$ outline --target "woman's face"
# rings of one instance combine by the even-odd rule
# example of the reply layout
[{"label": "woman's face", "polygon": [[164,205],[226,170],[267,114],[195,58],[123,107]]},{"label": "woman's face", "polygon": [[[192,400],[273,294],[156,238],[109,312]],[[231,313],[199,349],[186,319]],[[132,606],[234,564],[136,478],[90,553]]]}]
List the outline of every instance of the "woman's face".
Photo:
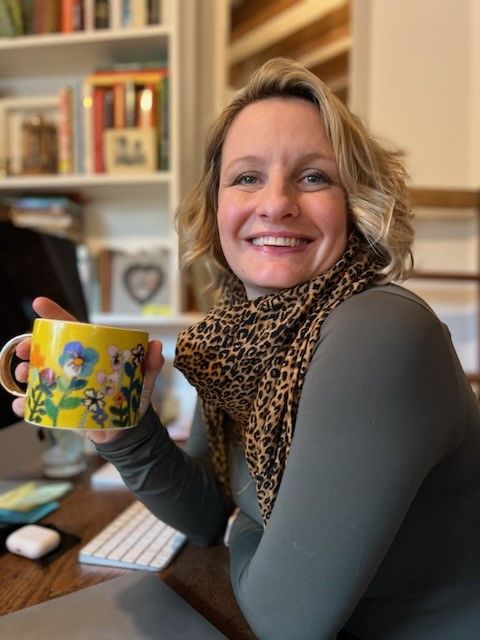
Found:
[{"label": "woman's face", "polygon": [[347,227],[347,214],[344,192],[340,182],[332,148],[326,137],[320,115],[315,106],[304,100],[296,98],[272,98],[248,105],[237,115],[227,134],[222,151],[217,218],[221,245],[225,258],[231,269],[244,285],[249,299],[308,281],[333,265],[342,255],[346,247]]}]

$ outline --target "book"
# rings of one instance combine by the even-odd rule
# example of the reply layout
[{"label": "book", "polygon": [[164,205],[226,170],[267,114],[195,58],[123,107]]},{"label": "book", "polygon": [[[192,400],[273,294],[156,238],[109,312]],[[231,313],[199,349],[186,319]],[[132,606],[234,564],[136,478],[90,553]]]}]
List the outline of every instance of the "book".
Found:
[{"label": "book", "polygon": [[140,28],[148,25],[149,16],[148,7],[148,0],[130,0],[130,18],[129,27],[134,28]]},{"label": "book", "polygon": [[92,146],[93,156],[93,173],[104,173],[104,167],[103,137],[104,127],[104,100],[105,90],[101,87],[93,87],[92,121],[93,129],[92,127],[93,142]]},{"label": "book", "polygon": [[109,6],[108,0],[94,0],[94,25],[95,29],[108,29],[110,25]]},{"label": "book", "polygon": [[23,34],[34,34],[34,26],[35,4],[35,0],[20,0],[21,7],[23,20]]},{"label": "book", "polygon": [[95,30],[95,0],[83,0],[83,27],[85,31],[91,31]]},{"label": "book", "polygon": [[[44,0],[41,2],[37,2],[35,6],[39,14],[39,23],[41,26],[41,31],[38,33],[55,33],[60,31],[60,5],[58,0]],[[43,5],[43,11],[41,11],[41,7],[38,5]]]},{"label": "book", "polygon": [[83,28],[83,18],[82,20],[83,9],[81,0],[60,0],[60,30],[64,33],[69,33],[82,30]]},{"label": "book", "polygon": [[22,35],[24,31],[23,18],[22,9],[21,4],[19,0],[7,0],[7,5],[9,9],[14,29],[14,35]]},{"label": "book", "polygon": [[148,24],[150,25],[161,24],[162,19],[161,10],[161,0],[148,0]]},{"label": "book", "polygon": [[111,312],[111,267],[113,252],[107,248],[100,250],[97,256],[97,276],[99,287],[99,295],[100,311],[106,313]]},{"label": "book", "polygon": [[75,172],[74,159],[74,137],[73,130],[74,126],[73,119],[73,90],[69,87],[61,87],[58,93],[59,106],[58,129],[58,172],[61,174],[69,174]]},{"label": "book", "polygon": [[122,4],[123,0],[110,0],[110,4],[109,11],[110,21],[109,25],[112,30],[117,30],[123,28],[122,9],[123,9]]},{"label": "book", "polygon": [[83,230],[82,206],[67,196],[38,196],[20,197],[12,200],[9,207],[9,219],[15,226],[33,229],[41,232],[68,238],[76,242],[82,240]]},{"label": "book", "polygon": [[112,125],[116,128],[123,128],[126,126],[125,119],[125,86],[123,82],[119,82],[113,85],[114,112],[113,115],[114,124]]},{"label": "book", "polygon": [[10,9],[9,4],[7,0],[0,0],[0,37],[12,37],[16,35],[15,26],[13,18]]}]

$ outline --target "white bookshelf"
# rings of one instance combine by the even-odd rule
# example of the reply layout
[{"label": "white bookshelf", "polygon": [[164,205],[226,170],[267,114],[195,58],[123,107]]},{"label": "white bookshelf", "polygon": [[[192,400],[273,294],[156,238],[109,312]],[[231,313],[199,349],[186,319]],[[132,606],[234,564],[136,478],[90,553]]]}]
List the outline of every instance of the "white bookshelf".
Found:
[{"label": "white bookshelf", "polygon": [[[169,362],[173,358],[176,338],[182,328],[200,320],[201,314],[185,313],[181,303],[181,277],[178,268],[178,241],[174,226],[174,215],[182,194],[189,190],[199,171],[203,156],[203,140],[207,124],[223,105],[226,69],[227,5],[216,0],[162,0],[162,24],[132,29],[106,29],[65,34],[32,35],[0,39],[0,99],[26,100],[30,97],[56,95],[59,88],[70,85],[79,86],[96,68],[117,62],[161,62],[169,66],[169,107],[170,127],[169,170],[133,175],[84,174],[0,177],[0,196],[48,192],[60,193],[79,192],[85,199],[85,243],[94,252],[103,246],[118,249],[169,247],[172,269],[169,275],[171,296],[169,315],[102,313],[91,309],[91,320],[99,324],[143,328],[164,343],[164,353]],[[185,414],[193,410],[191,390],[179,372],[170,375]],[[165,365],[165,378],[171,369],[171,361]]]},{"label": "white bookshelf", "polygon": [[34,75],[45,76],[55,76],[69,74],[87,73],[97,64],[109,59],[121,57],[127,59],[134,51],[136,60],[150,60],[153,52],[158,58],[167,58],[171,50],[174,24],[164,24],[132,29],[107,29],[66,34],[57,33],[53,34],[18,36],[13,38],[0,38],[0,79],[13,78],[17,79]]},{"label": "white bookshelf", "polygon": [[[6,105],[10,102],[20,105],[39,95],[55,96],[60,87],[70,85],[81,86],[85,77],[100,66],[118,62],[130,62],[141,63],[156,60],[169,67],[169,106],[170,126],[169,171],[127,175],[87,174],[0,177],[0,195],[7,195],[49,192],[79,192],[85,199],[85,244],[96,252],[102,246],[118,248],[140,246],[147,250],[160,244],[167,245],[171,251],[170,302],[172,323],[178,327],[188,322],[188,318],[183,319],[181,304],[181,284],[178,269],[178,245],[174,229],[174,214],[180,198],[179,179],[179,90],[181,73],[177,34],[179,27],[178,3],[173,0],[164,0],[161,10],[166,23],[131,29],[106,29],[63,34],[30,35],[0,39],[0,96]],[[133,317],[122,317],[122,323],[138,325],[139,320]],[[161,319],[159,326],[166,326],[169,321],[170,316]]]}]

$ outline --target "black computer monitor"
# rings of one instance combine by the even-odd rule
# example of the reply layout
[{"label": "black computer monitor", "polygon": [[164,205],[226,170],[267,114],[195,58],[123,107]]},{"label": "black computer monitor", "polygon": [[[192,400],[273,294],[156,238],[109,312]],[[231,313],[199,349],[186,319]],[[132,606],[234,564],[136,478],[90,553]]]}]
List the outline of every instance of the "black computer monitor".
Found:
[{"label": "black computer monitor", "polygon": [[[31,305],[34,298],[41,295],[52,298],[81,321],[88,321],[88,311],[77,266],[76,247],[70,240],[36,232],[28,229],[18,228],[7,222],[0,222],[0,346],[13,336],[30,331],[36,315],[33,311]],[[0,387],[0,429],[19,420],[11,410],[12,397]]]}]

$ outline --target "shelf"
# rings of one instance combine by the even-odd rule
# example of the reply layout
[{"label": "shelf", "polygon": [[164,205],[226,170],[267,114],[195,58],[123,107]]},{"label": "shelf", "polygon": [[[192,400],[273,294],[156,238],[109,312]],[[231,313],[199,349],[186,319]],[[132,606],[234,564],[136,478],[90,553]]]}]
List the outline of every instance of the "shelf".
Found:
[{"label": "shelf", "polygon": [[141,188],[159,185],[168,185],[172,180],[172,174],[168,172],[157,172],[148,174],[114,174],[70,175],[54,175],[9,177],[0,179],[0,192],[23,191],[62,191],[76,189],[82,190],[109,187],[126,187],[130,188],[134,187]]},{"label": "shelf", "polygon": [[444,272],[422,271],[413,271],[408,278],[415,279],[432,280],[443,281],[472,282],[480,282],[480,274],[461,272]]},{"label": "shelf", "polygon": [[132,50],[136,61],[163,60],[168,61],[168,42],[171,32],[170,26],[155,25],[136,29],[112,30],[104,30],[66,34],[31,35],[0,39],[0,76],[3,80],[11,78],[16,80],[20,77],[37,77],[81,74],[88,73],[97,65],[99,60],[117,62],[132,60]]}]

